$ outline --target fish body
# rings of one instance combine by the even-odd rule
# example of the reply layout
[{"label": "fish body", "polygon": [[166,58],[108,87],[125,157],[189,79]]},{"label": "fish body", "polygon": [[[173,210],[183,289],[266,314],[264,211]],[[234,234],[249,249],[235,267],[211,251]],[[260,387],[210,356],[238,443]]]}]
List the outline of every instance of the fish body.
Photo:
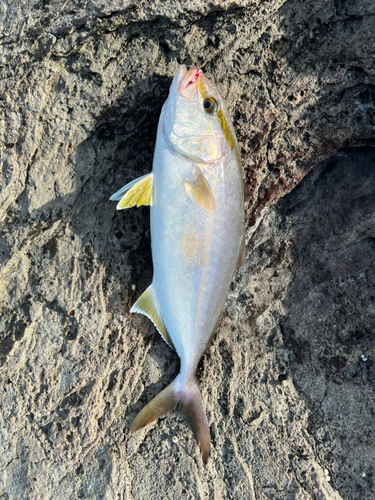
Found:
[{"label": "fish body", "polygon": [[132,307],[131,312],[140,312],[150,317],[166,341],[175,349],[181,360],[180,372],[176,379],[142,410],[133,423],[132,432],[136,431],[177,406],[185,413],[193,429],[204,459],[208,460],[210,444],[209,431],[202,399],[195,376],[197,365],[218,326],[233,273],[244,260],[244,217],[242,168],[235,133],[224,103],[216,89],[196,67],[188,71],[183,64],[178,69],[172,83],[168,98],[163,107],[159,122],[152,173],[122,188],[111,199],[119,200],[118,209],[149,203],[151,209],[151,241],[154,272],[152,284]]}]

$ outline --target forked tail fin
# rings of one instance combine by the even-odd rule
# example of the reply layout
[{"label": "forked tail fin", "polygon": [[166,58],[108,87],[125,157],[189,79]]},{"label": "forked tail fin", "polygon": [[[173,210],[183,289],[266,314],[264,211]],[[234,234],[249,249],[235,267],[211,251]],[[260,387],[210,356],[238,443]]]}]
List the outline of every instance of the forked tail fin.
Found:
[{"label": "forked tail fin", "polygon": [[180,374],[175,380],[162,391],[138,414],[133,423],[131,429],[131,433],[133,433],[174,409],[178,408],[185,414],[192,429],[201,451],[204,460],[207,464],[210,450],[210,439],[208,423],[206,417],[204,405],[202,398],[196,379],[189,379],[186,383],[182,383]]}]

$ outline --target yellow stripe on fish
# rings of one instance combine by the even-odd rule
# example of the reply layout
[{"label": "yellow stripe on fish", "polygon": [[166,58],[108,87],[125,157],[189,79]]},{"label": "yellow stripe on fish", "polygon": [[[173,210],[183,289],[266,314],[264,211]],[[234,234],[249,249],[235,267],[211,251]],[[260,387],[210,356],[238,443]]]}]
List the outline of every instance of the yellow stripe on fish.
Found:
[{"label": "yellow stripe on fish", "polygon": [[224,133],[224,135],[231,149],[234,145],[234,140],[231,132],[228,126],[224,115],[221,109],[217,112],[217,116],[220,122],[221,127]]}]

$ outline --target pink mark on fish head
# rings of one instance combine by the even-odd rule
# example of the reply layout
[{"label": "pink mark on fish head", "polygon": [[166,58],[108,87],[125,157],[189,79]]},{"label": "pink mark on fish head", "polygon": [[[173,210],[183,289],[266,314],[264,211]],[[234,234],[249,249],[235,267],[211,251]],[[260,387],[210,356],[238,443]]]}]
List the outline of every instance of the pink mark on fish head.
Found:
[{"label": "pink mark on fish head", "polygon": [[180,95],[188,99],[193,99],[197,94],[197,82],[201,74],[203,74],[201,70],[195,67],[194,67],[182,78],[179,89]]},{"label": "pink mark on fish head", "polygon": [[200,69],[196,68],[192,68],[185,76],[181,84],[180,90],[182,91],[186,89],[186,88],[194,83],[202,72]]}]

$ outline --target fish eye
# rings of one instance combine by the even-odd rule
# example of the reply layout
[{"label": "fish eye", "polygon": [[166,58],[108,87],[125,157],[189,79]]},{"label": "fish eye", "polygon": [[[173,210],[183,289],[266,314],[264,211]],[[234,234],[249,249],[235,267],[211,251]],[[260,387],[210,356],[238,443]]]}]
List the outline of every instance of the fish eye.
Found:
[{"label": "fish eye", "polygon": [[206,113],[212,114],[217,111],[218,107],[218,104],[216,100],[212,97],[209,97],[205,99],[203,103],[203,108]]}]

